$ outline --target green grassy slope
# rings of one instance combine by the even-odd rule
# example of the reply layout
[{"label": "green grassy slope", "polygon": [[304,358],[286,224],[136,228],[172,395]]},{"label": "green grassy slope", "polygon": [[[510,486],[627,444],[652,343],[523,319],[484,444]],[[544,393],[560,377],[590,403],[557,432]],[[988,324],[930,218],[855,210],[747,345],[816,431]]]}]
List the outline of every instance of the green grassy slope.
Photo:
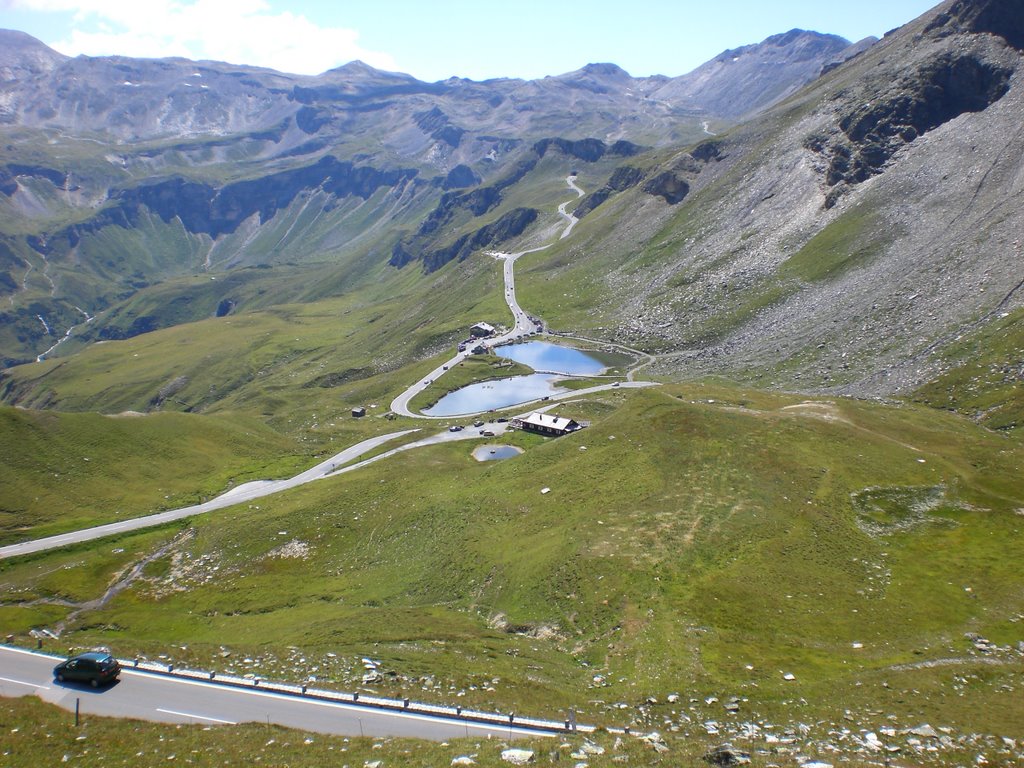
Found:
[{"label": "green grassy slope", "polygon": [[1003,313],[992,323],[973,333],[967,334],[942,352],[950,370],[915,392],[914,399],[930,406],[958,411],[993,429],[1007,430],[1019,428],[1024,422],[1024,310]]},{"label": "green grassy slope", "polygon": [[[840,719],[849,702],[870,711],[896,696],[882,682],[900,680],[901,717],[944,718],[960,727],[1018,731],[1024,714],[1016,700],[998,698],[998,687],[1023,670],[1012,649],[1021,640],[1024,603],[1016,566],[1024,552],[1023,449],[1014,438],[981,429],[966,419],[913,406],[894,407],[851,401],[813,401],[710,385],[615,393],[560,409],[594,425],[571,437],[548,441],[525,434],[511,438],[527,452],[514,460],[480,464],[469,458],[469,444],[455,444],[405,453],[351,474],[194,520],[166,554],[108,607],[79,616],[61,641],[72,645],[109,644],[123,653],[172,653],[184,662],[249,671],[257,663],[267,676],[300,677],[311,672],[284,651],[292,646],[319,660],[316,674],[345,688],[359,685],[359,655],[372,654],[396,675],[380,683],[385,691],[459,700],[526,711],[578,706],[588,717],[614,722],[624,716],[654,726],[658,715],[635,710],[647,697],[740,695],[749,717]],[[55,623],[71,608],[47,602],[57,595],[87,595],[116,573],[175,534],[178,528],[121,539],[114,555],[108,542],[0,565],[6,595],[0,617],[14,632]],[[951,707],[945,658],[974,659],[966,631],[982,634],[998,646],[999,674]],[[424,692],[417,682],[425,674],[441,684]],[[626,716],[598,702],[629,703]],[[789,704],[795,697],[808,701],[797,712]],[[235,653],[225,662],[221,645]]]},{"label": "green grassy slope", "polygon": [[205,418],[177,413],[104,415],[32,411],[0,407],[0,442],[4,446],[0,472],[0,487],[4,488],[0,505],[0,544],[20,541],[201,501],[245,481],[287,475],[308,461],[299,447],[253,418],[235,414]]}]

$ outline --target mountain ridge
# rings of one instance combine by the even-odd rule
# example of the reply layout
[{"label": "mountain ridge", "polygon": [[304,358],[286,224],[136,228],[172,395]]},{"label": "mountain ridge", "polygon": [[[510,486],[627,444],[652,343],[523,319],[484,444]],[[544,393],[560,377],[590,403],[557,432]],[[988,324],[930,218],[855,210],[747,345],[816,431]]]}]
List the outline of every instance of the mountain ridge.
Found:
[{"label": "mountain ridge", "polygon": [[[60,341],[52,335],[85,315],[96,316],[137,289],[174,274],[173,258],[151,264],[144,249],[166,251],[169,242],[179,251],[178,275],[216,265],[252,265],[289,257],[273,253],[275,223],[323,204],[317,227],[334,226],[336,234],[310,231],[308,218],[282,227],[296,238],[310,237],[305,253],[367,240],[357,232],[367,209],[397,217],[377,251],[404,264],[409,253],[424,254],[433,267],[445,264],[455,241],[483,242],[477,232],[514,208],[535,208],[524,202],[476,223],[461,221],[462,230],[412,246],[409,239],[443,193],[458,182],[488,187],[518,172],[540,141],[555,141],[564,155],[586,146],[586,163],[597,162],[607,147],[658,146],[701,136],[708,121],[728,124],[691,103],[681,109],[648,93],[673,82],[669,77],[634,78],[614,64],[588,64],[577,71],[533,81],[502,79],[479,82],[455,78],[430,84],[354,61],[318,76],[294,76],[258,68],[178,59],[131,59],[123,57],[63,57],[21,33],[10,34],[19,43],[4,52],[20,75],[0,82],[0,129],[12,133],[0,155],[0,288],[8,299],[0,357],[8,362],[28,360]],[[270,189],[283,178],[305,179],[287,193],[288,206],[246,204],[249,214],[228,228],[201,228],[189,190],[210,189],[208,196],[262,178]],[[360,173],[404,180],[354,209],[338,185],[329,183],[314,170],[322,161],[364,169]],[[143,214],[122,211],[126,202],[140,197],[136,190],[162,190]],[[784,90],[811,75],[782,65],[776,75]],[[521,212],[509,220],[519,224],[487,232],[520,233],[530,216]],[[729,98],[755,108],[739,90]],[[175,204],[180,207],[182,225],[175,225]],[[146,229],[131,225],[151,215]],[[832,55],[822,49],[820,65]],[[401,254],[393,249],[404,238]]]}]

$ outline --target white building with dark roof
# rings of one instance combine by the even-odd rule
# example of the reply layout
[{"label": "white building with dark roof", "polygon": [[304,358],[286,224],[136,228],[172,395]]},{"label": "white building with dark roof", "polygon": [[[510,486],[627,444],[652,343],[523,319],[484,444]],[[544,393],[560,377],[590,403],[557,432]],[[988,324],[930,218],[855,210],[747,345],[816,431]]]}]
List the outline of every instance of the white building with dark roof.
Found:
[{"label": "white building with dark roof", "polygon": [[581,425],[574,420],[540,412],[535,412],[525,417],[513,419],[510,425],[518,429],[549,436],[561,436],[580,429]]}]

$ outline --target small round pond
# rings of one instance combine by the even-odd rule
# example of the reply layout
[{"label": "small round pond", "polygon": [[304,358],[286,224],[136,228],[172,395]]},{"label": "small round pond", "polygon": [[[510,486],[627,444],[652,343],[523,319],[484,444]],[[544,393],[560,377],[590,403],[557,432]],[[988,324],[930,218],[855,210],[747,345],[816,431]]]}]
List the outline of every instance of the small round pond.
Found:
[{"label": "small round pond", "polygon": [[484,461],[506,459],[522,454],[523,450],[515,446],[503,445],[483,445],[476,448],[472,453],[473,457],[478,461]]}]

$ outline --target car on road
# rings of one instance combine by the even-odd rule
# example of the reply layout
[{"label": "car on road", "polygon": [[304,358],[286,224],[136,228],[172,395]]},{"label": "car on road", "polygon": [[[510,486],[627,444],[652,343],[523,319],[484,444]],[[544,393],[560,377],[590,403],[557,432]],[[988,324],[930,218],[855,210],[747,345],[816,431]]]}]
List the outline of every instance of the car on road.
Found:
[{"label": "car on road", "polygon": [[483,421],[478,419],[473,422],[473,426],[478,428],[483,426],[484,422]]},{"label": "car on road", "polygon": [[492,430],[488,429],[482,429],[480,432],[481,435],[487,437],[491,437],[495,436],[495,434]]},{"label": "car on road", "polygon": [[72,681],[87,682],[93,687],[114,682],[117,678],[121,669],[117,660],[110,653],[96,652],[89,652],[72,657],[58,664],[53,671],[55,679],[59,682]]},{"label": "car on road", "polygon": [[458,432],[463,430],[463,426],[459,425],[453,425],[449,427],[448,431],[451,432]]}]

